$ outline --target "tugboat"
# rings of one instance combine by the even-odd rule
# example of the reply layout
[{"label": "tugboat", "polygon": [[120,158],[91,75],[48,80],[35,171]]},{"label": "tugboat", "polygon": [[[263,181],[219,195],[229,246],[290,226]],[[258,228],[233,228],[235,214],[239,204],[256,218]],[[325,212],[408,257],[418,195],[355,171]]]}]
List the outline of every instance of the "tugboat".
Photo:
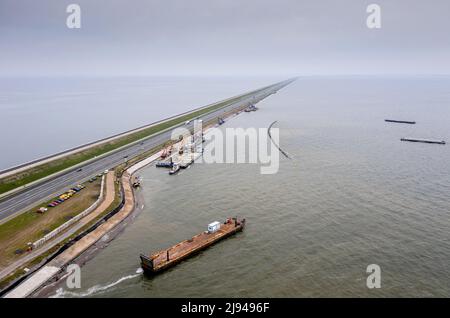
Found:
[{"label": "tugboat", "polygon": [[255,111],[256,111],[259,109],[254,105],[253,104],[251,105],[247,108],[248,110],[248,112]]},{"label": "tugboat", "polygon": [[180,166],[178,164],[174,163],[170,171],[169,170],[169,175],[173,175],[179,172],[180,168]]},{"label": "tugboat", "polygon": [[141,180],[142,181],[141,177],[136,177],[132,185],[134,189],[135,188],[139,188],[141,184]]}]

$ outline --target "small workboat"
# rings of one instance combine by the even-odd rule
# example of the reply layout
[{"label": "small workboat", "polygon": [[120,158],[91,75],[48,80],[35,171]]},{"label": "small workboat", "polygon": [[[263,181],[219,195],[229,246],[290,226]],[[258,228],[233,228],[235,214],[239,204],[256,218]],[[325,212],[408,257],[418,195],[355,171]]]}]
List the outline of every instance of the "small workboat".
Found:
[{"label": "small workboat", "polygon": [[180,168],[181,167],[177,164],[173,164],[173,165],[170,171],[169,170],[169,175],[173,175],[179,172]]}]

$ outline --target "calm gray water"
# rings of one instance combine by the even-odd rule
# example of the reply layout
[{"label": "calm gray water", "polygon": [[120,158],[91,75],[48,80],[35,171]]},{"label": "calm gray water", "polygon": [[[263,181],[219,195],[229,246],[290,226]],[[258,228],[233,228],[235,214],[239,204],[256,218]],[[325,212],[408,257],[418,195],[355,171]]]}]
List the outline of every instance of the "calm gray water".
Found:
[{"label": "calm gray water", "polygon": [[2,155],[0,161],[0,170],[65,150],[147,124],[202,106],[276,82],[279,78],[236,78],[145,77],[90,77],[82,78],[76,77],[60,78],[45,77],[41,78],[0,78],[0,136],[0,147]]},{"label": "calm gray water", "polygon": [[[141,171],[144,180],[143,193],[145,205],[141,213],[125,231],[82,268],[82,289],[75,293],[61,290],[57,293],[64,296],[117,297],[221,297],[333,297],[450,296],[450,146],[404,143],[398,139],[407,136],[450,140],[450,78],[303,78],[259,104],[261,110],[249,114],[243,113],[225,124],[229,127],[267,127],[274,119],[279,121],[281,145],[293,156],[294,160],[282,159],[279,174],[262,176],[257,165],[198,164],[176,176],[170,176],[164,171],[151,166]],[[231,215],[245,216],[249,223],[244,232],[222,242],[155,278],[148,278],[136,272],[139,267],[139,253],[155,251],[170,246],[203,230],[209,222],[222,219]],[[377,263],[382,269],[382,288],[375,290],[366,288],[366,266]],[[413,126],[383,123],[387,117],[415,120],[419,123]]]}]

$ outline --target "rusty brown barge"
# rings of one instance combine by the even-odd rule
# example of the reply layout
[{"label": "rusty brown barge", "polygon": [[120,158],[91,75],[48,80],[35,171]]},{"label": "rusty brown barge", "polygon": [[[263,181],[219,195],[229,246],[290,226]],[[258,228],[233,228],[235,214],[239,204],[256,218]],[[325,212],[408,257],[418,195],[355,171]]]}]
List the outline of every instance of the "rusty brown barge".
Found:
[{"label": "rusty brown barge", "polygon": [[245,219],[240,219],[236,218],[228,218],[225,222],[221,223],[216,221],[208,225],[208,230],[196,235],[190,239],[183,241],[167,249],[154,253],[149,256],[142,254],[140,256],[141,262],[141,266],[145,272],[155,274],[175,265],[193,255],[205,249],[213,244],[238,232],[243,230],[245,226]]}]

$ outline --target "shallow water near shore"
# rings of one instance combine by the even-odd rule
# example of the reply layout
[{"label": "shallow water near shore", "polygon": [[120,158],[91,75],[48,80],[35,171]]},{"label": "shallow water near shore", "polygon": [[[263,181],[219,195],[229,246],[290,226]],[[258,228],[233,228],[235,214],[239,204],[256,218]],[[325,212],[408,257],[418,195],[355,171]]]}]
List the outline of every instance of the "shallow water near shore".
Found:
[{"label": "shallow water near shore", "polygon": [[[281,156],[279,173],[261,176],[259,166],[252,164],[196,164],[174,176],[169,176],[166,170],[149,166],[138,173],[143,179],[142,195],[144,199],[142,212],[121,234],[82,268],[82,289],[76,290],[60,289],[57,294],[64,297],[395,297],[444,297],[450,294],[450,146],[400,142],[401,137],[412,137],[450,140],[450,79],[446,78],[302,78],[258,104],[258,112],[243,113],[227,122],[223,127],[267,127],[276,119],[280,130],[280,144],[292,157],[292,161]],[[236,215],[245,217],[248,223],[244,231],[208,249],[158,276],[150,278],[138,272],[140,252],[149,253],[168,247],[205,230],[208,223]],[[368,264],[378,264],[381,268],[381,289],[368,289],[366,285]],[[418,125],[387,124],[385,118],[416,120]]]}]

